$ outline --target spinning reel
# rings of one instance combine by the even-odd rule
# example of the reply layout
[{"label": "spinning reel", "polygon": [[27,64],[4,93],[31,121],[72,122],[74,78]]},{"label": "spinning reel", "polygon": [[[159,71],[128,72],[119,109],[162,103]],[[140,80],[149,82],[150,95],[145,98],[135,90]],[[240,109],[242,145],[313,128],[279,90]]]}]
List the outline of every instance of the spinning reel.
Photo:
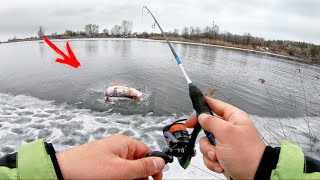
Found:
[{"label": "spinning reel", "polygon": [[[152,151],[150,152],[146,155],[147,157],[154,156],[160,157],[164,159],[165,163],[172,163],[173,161],[173,157],[177,157],[178,160],[180,165],[185,168],[189,165],[191,157],[194,157],[196,154],[196,150],[194,149],[194,145],[190,144],[190,139],[191,135],[188,132],[185,125],[185,124],[181,122],[187,120],[185,119],[180,119],[169,125],[166,125],[163,129],[163,134],[166,140],[167,144],[168,147],[164,148],[162,152],[158,151]],[[192,147],[192,148],[190,152],[190,147]]]}]

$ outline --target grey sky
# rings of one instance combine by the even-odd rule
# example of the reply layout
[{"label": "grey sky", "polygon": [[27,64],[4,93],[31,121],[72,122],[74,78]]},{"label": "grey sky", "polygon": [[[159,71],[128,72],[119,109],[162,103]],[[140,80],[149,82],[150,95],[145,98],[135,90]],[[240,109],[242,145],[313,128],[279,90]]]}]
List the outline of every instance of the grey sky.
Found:
[{"label": "grey sky", "polygon": [[150,16],[145,12],[142,20],[142,5],[147,5],[158,19],[160,23],[166,31],[172,30],[177,27],[180,31],[183,26],[196,26],[203,27],[212,23],[213,19],[219,27],[221,31],[227,31],[237,34],[242,34],[248,32],[255,36],[263,37],[267,39],[284,39],[309,42],[320,44],[320,0],[230,0],[226,1],[216,0],[53,0],[2,0],[0,8],[0,42],[16,36],[21,37],[35,36],[38,28],[41,24],[45,29],[46,34],[50,34],[54,32],[63,33],[66,29],[77,30],[82,30],[85,25],[89,23],[99,24],[101,32],[104,28],[110,29],[116,24],[120,24],[123,19],[131,20],[133,23],[133,30],[138,32],[147,31],[160,31],[151,28],[153,22]]}]

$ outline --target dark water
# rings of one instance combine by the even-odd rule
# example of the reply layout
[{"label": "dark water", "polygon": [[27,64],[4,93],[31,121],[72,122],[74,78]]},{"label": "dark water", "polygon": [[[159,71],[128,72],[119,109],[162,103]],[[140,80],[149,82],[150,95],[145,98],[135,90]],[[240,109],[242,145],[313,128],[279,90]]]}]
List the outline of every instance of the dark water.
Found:
[{"label": "dark water", "polygon": [[[111,108],[113,112],[119,112],[123,114],[146,114],[152,111],[154,115],[165,115],[187,113],[192,112],[191,102],[188,96],[188,91],[186,83],[166,43],[142,40],[106,39],[96,40],[68,40],[82,66],[77,69],[54,62],[58,55],[42,42],[28,42],[5,44],[0,44],[0,91],[15,94],[24,94],[46,100],[54,100],[56,104],[65,103],[81,108],[90,109],[94,111],[105,111]],[[254,53],[203,46],[180,44],[173,44],[183,63],[186,71],[195,84],[202,88],[214,86],[218,91],[215,97],[230,102],[251,114],[262,116],[275,116],[277,112],[281,117],[293,117],[303,115],[307,103],[309,116],[319,114],[319,67],[298,63]],[[134,102],[123,103],[117,106],[107,106],[103,101],[104,86],[113,82],[119,82],[143,91],[146,95],[145,100],[139,104]],[[53,42],[65,51],[65,40]],[[260,78],[266,80],[266,87],[259,82]],[[276,113],[272,104],[276,105]]]}]

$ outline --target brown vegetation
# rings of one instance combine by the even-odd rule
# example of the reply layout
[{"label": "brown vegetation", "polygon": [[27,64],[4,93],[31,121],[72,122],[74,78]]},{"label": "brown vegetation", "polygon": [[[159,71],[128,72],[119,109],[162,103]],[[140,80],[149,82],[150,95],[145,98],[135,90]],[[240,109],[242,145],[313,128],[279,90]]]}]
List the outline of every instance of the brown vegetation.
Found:
[{"label": "brown vegetation", "polygon": [[[285,56],[290,59],[298,60],[303,61],[309,63],[313,63],[320,64],[320,46],[310,43],[290,41],[288,40],[269,40],[267,41],[262,38],[254,37],[247,33],[243,35],[233,35],[229,33],[224,33],[215,35],[210,37],[205,36],[205,32],[198,35],[178,35],[171,33],[167,33],[168,38],[172,41],[178,41],[198,43],[205,44],[215,45],[229,47],[234,47],[242,49],[247,49],[261,52],[265,52]],[[158,40],[164,40],[163,36],[159,34],[150,34],[147,38]]]},{"label": "brown vegetation", "polygon": [[[181,33],[176,29],[166,33],[169,39],[173,41],[177,41],[197,43],[215,45],[227,47],[232,47],[251,50],[259,52],[264,52],[270,54],[274,54],[285,56],[289,59],[298,60],[309,63],[315,63],[320,64],[320,46],[310,43],[285,40],[265,40],[262,38],[252,36],[249,32],[242,35],[237,35],[227,32],[219,33],[219,26],[213,23],[211,25],[203,28],[190,26],[182,28]],[[103,33],[99,33],[99,26],[93,24],[89,24],[84,27],[84,31],[80,31],[66,30],[63,34],[53,33],[50,35],[46,35],[46,37],[56,39],[86,38],[107,38],[111,37],[140,38],[145,38],[157,40],[163,40],[164,38],[161,34],[144,32],[140,33],[136,32],[132,33],[132,21],[123,20],[121,25],[115,25],[109,32],[108,29],[104,29]],[[45,34],[42,26],[40,27],[37,33],[38,37],[34,37],[23,39],[14,38],[7,41],[8,42],[26,41],[35,40],[41,40],[40,36]]]}]

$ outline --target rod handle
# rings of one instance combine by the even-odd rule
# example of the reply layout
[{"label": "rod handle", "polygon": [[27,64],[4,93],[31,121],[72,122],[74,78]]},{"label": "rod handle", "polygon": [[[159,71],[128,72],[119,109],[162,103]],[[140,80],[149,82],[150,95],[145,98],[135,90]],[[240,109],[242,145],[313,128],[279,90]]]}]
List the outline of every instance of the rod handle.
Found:
[{"label": "rod handle", "polygon": [[[189,85],[189,94],[194,108],[197,114],[197,118],[200,114],[205,113],[211,115],[213,115],[211,110],[209,106],[205,100],[204,96],[200,89],[196,86],[191,83]],[[204,131],[207,137],[211,144],[215,145],[216,144],[214,135],[212,133],[205,131]],[[199,123],[198,121],[197,123]]]}]

